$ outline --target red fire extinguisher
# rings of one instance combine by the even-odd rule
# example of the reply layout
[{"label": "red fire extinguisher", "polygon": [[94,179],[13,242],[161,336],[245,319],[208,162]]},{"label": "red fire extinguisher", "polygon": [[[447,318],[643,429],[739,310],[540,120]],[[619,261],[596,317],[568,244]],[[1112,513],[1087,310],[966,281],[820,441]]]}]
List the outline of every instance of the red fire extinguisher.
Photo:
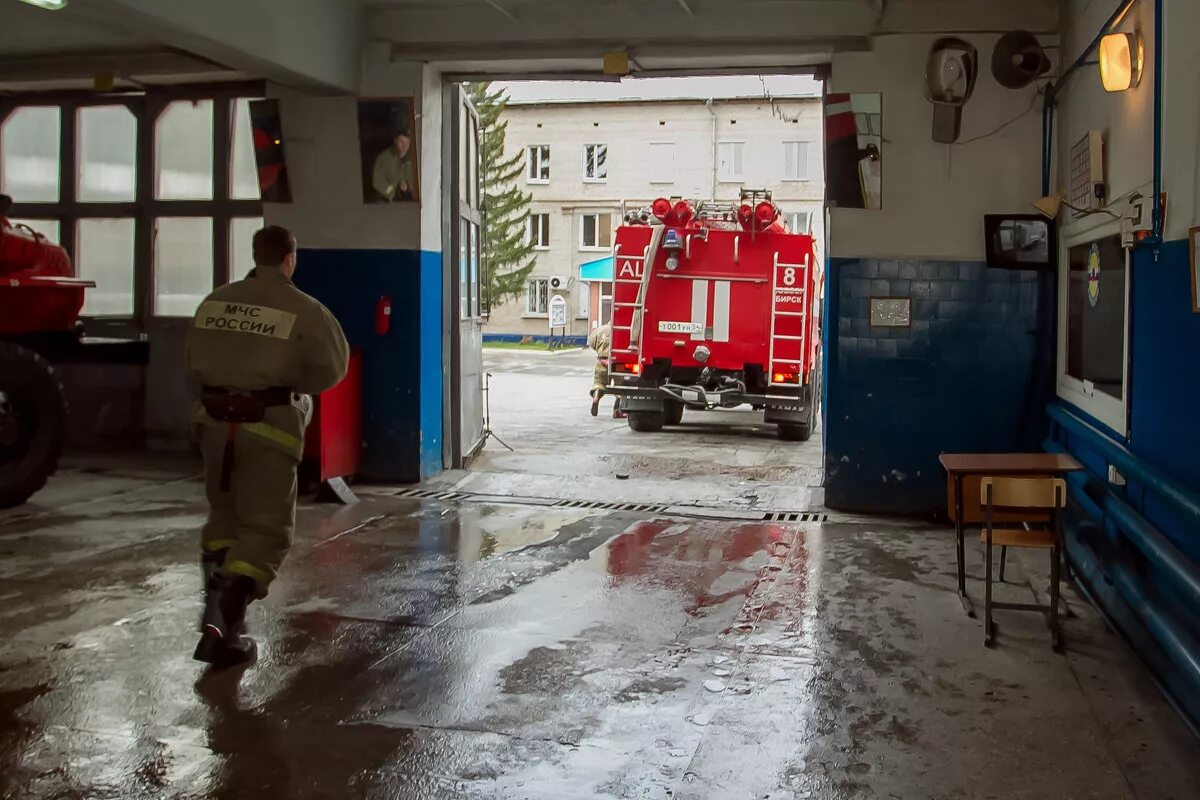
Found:
[{"label": "red fire extinguisher", "polygon": [[390,329],[390,324],[392,307],[390,298],[387,296],[381,296],[377,303],[375,313],[375,333],[380,336],[387,335]]}]

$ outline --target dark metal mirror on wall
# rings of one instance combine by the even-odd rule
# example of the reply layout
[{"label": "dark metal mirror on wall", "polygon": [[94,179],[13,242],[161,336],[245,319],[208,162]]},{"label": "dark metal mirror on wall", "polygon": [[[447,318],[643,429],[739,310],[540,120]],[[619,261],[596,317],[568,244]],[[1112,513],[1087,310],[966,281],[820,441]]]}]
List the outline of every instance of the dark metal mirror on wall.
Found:
[{"label": "dark metal mirror on wall", "polygon": [[364,203],[419,202],[419,190],[414,100],[410,98],[360,100],[358,107],[358,116]]},{"label": "dark metal mirror on wall", "polygon": [[253,141],[261,198],[263,202],[291,203],[292,197],[287,168],[279,102],[275,99],[252,100],[249,104]]},{"label": "dark metal mirror on wall", "polygon": [[878,93],[831,94],[824,97],[826,136],[826,188],[828,205],[837,207],[878,210],[882,208],[882,95]]}]

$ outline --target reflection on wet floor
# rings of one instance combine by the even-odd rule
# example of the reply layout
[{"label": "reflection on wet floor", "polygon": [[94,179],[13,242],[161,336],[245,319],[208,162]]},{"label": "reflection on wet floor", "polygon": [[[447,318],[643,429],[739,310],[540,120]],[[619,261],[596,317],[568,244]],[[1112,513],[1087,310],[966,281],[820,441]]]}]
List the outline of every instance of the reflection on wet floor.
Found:
[{"label": "reflection on wet floor", "polygon": [[[0,530],[0,632],[0,797],[175,798],[297,797],[468,798],[1184,797],[1200,775],[1181,727],[1115,638],[1085,612],[1068,622],[1074,662],[1052,653],[1037,619],[1003,620],[1003,646],[985,651],[977,623],[962,616],[953,588],[953,548],[946,534],[898,525],[793,525],[694,520],[536,507],[372,498],[346,509],[304,508],[293,558],[267,601],[252,610],[252,625],[263,641],[261,664],[243,674],[206,676],[188,659],[200,597],[191,526],[200,507],[196,487],[184,483],[5,524]],[[1104,673],[1102,688],[1077,676]],[[1001,587],[1028,596],[1028,584]]]}]

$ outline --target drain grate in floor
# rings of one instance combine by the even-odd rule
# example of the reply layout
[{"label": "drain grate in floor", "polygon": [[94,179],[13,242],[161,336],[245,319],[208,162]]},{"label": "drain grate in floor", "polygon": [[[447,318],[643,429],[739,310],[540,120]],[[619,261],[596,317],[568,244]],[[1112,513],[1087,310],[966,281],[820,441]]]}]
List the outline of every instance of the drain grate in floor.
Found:
[{"label": "drain grate in floor", "polygon": [[667,506],[655,504],[643,504],[596,501],[563,500],[554,503],[554,507],[592,510],[627,511],[645,513],[661,513],[666,510]]},{"label": "drain grate in floor", "polygon": [[828,521],[828,515],[823,513],[797,512],[766,512],[765,521],[778,522],[804,522],[821,523]]},{"label": "drain grate in floor", "polygon": [[467,499],[469,495],[457,492],[416,489],[405,489],[393,493],[394,497],[409,499],[432,499],[448,501],[457,501]]},{"label": "drain grate in floor", "polygon": [[[548,500],[540,498],[525,498],[554,508],[658,514],[712,518],[753,520],[789,523],[820,523],[829,520],[826,513],[787,511],[773,511],[757,509],[738,509],[641,503],[579,500]],[[491,497],[460,492],[429,490],[413,488],[396,491],[393,496],[408,499],[425,499],[447,501],[499,502],[522,503],[522,497]]]}]

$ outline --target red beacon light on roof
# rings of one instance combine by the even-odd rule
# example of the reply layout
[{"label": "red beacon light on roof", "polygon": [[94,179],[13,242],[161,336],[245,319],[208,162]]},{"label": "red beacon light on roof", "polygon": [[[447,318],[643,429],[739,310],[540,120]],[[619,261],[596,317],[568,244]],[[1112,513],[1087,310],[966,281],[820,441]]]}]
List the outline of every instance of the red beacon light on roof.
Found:
[{"label": "red beacon light on roof", "polygon": [[651,212],[656,218],[665,223],[672,212],[672,204],[667,198],[658,198],[652,203]]}]

